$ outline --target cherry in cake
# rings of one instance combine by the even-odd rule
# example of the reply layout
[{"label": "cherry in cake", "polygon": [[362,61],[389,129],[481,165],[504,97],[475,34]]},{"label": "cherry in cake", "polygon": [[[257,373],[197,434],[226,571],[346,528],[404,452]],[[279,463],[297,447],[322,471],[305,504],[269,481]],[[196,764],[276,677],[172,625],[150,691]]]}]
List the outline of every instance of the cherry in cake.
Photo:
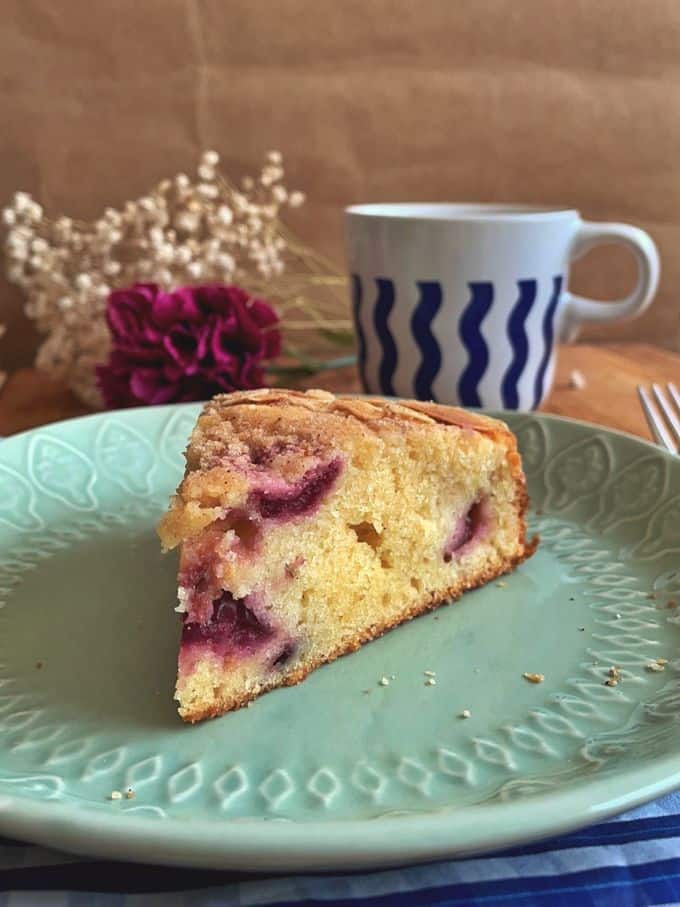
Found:
[{"label": "cherry in cake", "polygon": [[271,688],[298,682],[318,666],[352,650],[398,624],[511,570],[534,550],[526,538],[526,489],[515,439],[504,423],[458,409],[426,403],[336,397],[326,392],[265,390],[219,396],[205,406],[189,443],[185,476],[158,531],[165,549],[180,546],[178,595],[183,624],[176,693],[181,717],[192,722],[238,708]]}]

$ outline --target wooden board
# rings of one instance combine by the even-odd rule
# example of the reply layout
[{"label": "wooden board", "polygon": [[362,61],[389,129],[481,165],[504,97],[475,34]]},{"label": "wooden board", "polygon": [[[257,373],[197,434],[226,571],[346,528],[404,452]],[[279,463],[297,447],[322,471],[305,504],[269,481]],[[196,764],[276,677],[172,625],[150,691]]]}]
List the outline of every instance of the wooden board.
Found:
[{"label": "wooden board", "polygon": [[[555,386],[550,399],[544,409],[551,412],[611,427],[649,438],[650,434],[638,402],[636,391],[637,384],[674,380],[680,383],[680,355],[647,344],[618,343],[601,345],[577,344],[563,347],[560,351]],[[22,369],[12,375],[0,394],[0,435],[7,435],[39,425],[84,414],[89,411],[68,390],[32,369]],[[298,386],[319,386],[337,392],[357,392],[359,387],[355,369],[350,368],[323,374],[307,380]],[[584,389],[571,388],[569,378],[573,370],[579,370],[587,381]]]}]

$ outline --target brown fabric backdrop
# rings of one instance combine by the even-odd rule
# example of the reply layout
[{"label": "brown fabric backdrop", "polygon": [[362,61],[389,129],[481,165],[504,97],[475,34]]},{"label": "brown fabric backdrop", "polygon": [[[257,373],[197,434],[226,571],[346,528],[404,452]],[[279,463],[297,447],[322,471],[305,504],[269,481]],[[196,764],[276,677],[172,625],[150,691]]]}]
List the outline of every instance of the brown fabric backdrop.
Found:
[{"label": "brown fabric backdrop", "polygon": [[[342,261],[342,207],[350,202],[378,200],[488,200],[572,204],[590,218],[631,221],[650,231],[660,246],[664,273],[658,301],[642,320],[594,336],[643,337],[680,349],[676,293],[680,272],[680,150],[680,4],[673,0],[383,0],[60,0],[4,0],[0,38],[0,203],[19,188],[30,191],[51,212],[91,218],[105,205],[122,203],[165,175],[192,167],[201,148],[216,147],[234,176],[251,170],[267,148],[283,150],[292,184],[307,191],[310,200],[291,225]],[[580,262],[573,284],[582,292],[606,298],[624,293],[634,276],[625,252],[605,249]],[[21,293],[3,284],[0,314],[12,327],[0,351],[0,360],[13,366],[28,361],[36,341],[21,314]]]}]

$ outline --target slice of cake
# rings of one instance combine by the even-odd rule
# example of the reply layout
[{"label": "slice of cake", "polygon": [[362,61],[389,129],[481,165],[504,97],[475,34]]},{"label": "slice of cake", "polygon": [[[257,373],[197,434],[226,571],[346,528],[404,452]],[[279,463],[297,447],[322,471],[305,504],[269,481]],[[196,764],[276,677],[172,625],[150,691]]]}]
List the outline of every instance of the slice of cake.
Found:
[{"label": "slice of cake", "polygon": [[269,689],[299,682],[316,667],[355,649],[400,623],[507,572],[532,553],[525,526],[526,489],[515,438],[502,422],[458,409],[427,403],[337,397],[322,391],[257,390],[216,397],[201,413],[186,453],[186,474],[158,530],[165,550],[181,545],[178,594],[183,623],[176,694],[183,719],[195,721],[238,708]]}]

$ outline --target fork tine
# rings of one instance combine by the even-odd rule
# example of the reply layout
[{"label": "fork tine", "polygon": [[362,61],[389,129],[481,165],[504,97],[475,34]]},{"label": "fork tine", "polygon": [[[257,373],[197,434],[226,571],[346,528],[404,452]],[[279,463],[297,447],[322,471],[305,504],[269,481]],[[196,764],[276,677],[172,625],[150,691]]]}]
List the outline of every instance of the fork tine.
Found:
[{"label": "fork tine", "polygon": [[674,382],[667,382],[667,389],[677,409],[680,410],[680,394]]},{"label": "fork tine", "polygon": [[673,433],[676,446],[680,438],[680,422],[675,412],[664,391],[658,384],[654,383],[651,387],[662,414]]},{"label": "fork tine", "polygon": [[673,453],[677,454],[678,449],[670,435],[663,421],[659,416],[647,392],[643,386],[638,385],[637,390],[644,414],[652,434],[657,442]]}]

